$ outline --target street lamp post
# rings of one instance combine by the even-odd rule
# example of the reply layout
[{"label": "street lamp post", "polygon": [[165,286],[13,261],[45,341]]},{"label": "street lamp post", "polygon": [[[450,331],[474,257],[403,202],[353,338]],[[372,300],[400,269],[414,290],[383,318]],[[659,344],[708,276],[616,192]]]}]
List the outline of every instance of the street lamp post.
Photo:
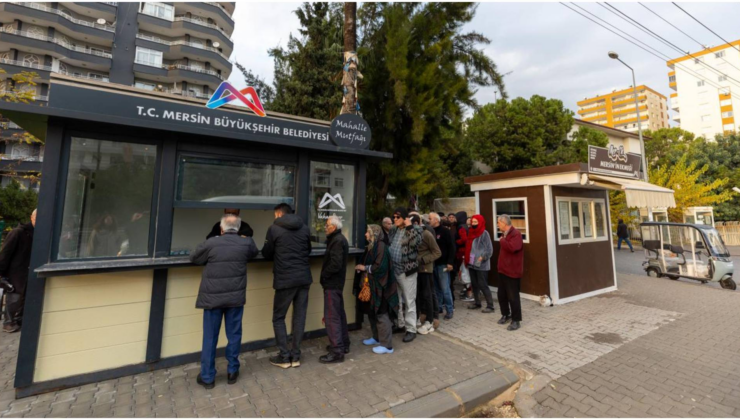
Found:
[{"label": "street lamp post", "polygon": [[624,65],[631,70],[632,74],[634,95],[637,117],[638,132],[641,150],[641,162],[643,169],[643,177],[645,182],[648,182],[648,170],[646,162],[645,150],[644,143],[641,126],[640,114],[638,97],[638,93],[636,83],[635,74],[633,69],[623,61],[621,60],[616,52],[610,51],[607,55],[612,59],[616,59]]}]

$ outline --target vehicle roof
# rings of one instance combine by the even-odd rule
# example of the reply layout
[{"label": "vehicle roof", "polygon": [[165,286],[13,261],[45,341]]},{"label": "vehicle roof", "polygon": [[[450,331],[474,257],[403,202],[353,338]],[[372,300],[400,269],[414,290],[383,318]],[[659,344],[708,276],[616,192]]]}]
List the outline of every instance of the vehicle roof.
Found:
[{"label": "vehicle roof", "polygon": [[652,221],[650,222],[642,222],[639,226],[667,226],[688,227],[692,227],[700,229],[715,229],[712,225],[698,224],[677,223],[671,222],[658,222]]}]

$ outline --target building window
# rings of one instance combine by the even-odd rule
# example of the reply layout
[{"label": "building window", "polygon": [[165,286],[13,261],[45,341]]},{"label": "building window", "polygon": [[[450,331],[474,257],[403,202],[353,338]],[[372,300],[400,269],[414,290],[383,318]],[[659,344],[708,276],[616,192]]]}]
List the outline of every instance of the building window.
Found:
[{"label": "building window", "polygon": [[720,100],[720,106],[722,107],[732,105],[732,103],[731,99]]},{"label": "building window", "polygon": [[722,118],[728,118],[733,117],[733,111],[725,111],[727,112],[722,112]]},{"label": "building window", "polygon": [[143,13],[152,16],[171,21],[175,20],[174,19],[174,6],[166,4],[160,3],[146,2],[148,3],[144,3],[143,9]]},{"label": "building window", "polygon": [[565,244],[601,241],[608,240],[608,231],[606,213],[606,202],[602,199],[560,197],[556,197],[559,239],[560,244]]},{"label": "building window", "polygon": [[670,76],[669,77],[669,83],[675,82],[676,80],[676,76],[674,75]]},{"label": "building window", "polygon": [[162,67],[163,52],[158,51],[144,48],[140,47],[136,47],[136,63],[156,67]]},{"label": "building window", "polygon": [[727,124],[723,125],[723,130],[726,131],[734,131],[735,129],[735,125],[733,124]]},{"label": "building window", "polygon": [[[493,216],[494,225],[496,224],[498,216],[505,214],[509,216],[512,222],[512,226],[519,230],[522,236],[523,242],[529,243],[527,209],[527,198],[509,198],[505,199],[493,199]],[[503,233],[496,228],[494,230],[494,240],[498,241]]]},{"label": "building window", "polygon": [[715,58],[721,58],[725,56],[725,51],[720,51],[715,53]]},{"label": "building window", "polygon": [[[324,229],[326,221],[331,215],[336,215],[341,220],[343,225],[342,232],[352,247],[356,244],[354,233],[354,201],[355,165],[346,164],[311,161],[310,166],[309,209],[309,226],[311,234],[312,246],[317,247],[326,247],[326,237]],[[330,181],[338,178],[342,180],[341,186],[337,186],[335,182]]]},{"label": "building window", "polygon": [[701,121],[704,122],[710,121],[711,119],[711,115],[702,115],[701,117]]},{"label": "building window", "polygon": [[23,59],[23,63],[26,65],[33,66],[38,66],[40,62],[39,57],[35,55],[31,54],[26,54]]},{"label": "building window", "polygon": [[698,87],[703,87],[705,83],[704,80],[700,80],[696,82]]},{"label": "building window", "polygon": [[125,143],[72,137],[63,206],[62,224],[58,246],[58,259],[98,258],[103,257],[113,258],[138,255],[148,255],[151,210],[157,160],[157,146],[148,144]]},{"label": "building window", "polygon": [[727,76],[725,75],[722,75],[718,76],[718,81],[721,82],[725,81],[727,80]]},{"label": "building window", "polygon": [[343,179],[341,178],[335,178],[334,182],[334,186],[337,187],[343,187]]},{"label": "building window", "polygon": [[139,81],[136,81],[134,86],[137,88],[146,90],[150,91],[154,91],[156,87],[156,85],[152,83],[148,83]]}]

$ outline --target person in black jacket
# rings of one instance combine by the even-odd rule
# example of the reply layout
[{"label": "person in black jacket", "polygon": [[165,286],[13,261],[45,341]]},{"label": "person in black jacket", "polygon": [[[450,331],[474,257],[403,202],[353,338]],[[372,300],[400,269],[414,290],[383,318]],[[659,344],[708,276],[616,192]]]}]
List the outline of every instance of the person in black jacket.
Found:
[{"label": "person in black jacket", "polygon": [[320,357],[319,362],[324,363],[340,363],[344,361],[344,354],[349,352],[350,342],[347,321],[344,306],[343,293],[346,276],[348,252],[348,242],[341,232],[342,223],[336,215],[331,215],[326,222],[325,230],[327,235],[327,247],[324,257],[320,280],[324,293],[324,320],[330,344],[327,348],[329,353]]},{"label": "person in black jacket", "polygon": [[239,217],[232,214],[227,214],[222,217],[220,225],[221,234],[201,243],[190,256],[190,261],[198,265],[205,265],[196,302],[196,308],[203,309],[203,339],[201,359],[201,371],[197,378],[197,383],[211,390],[215,385],[215,354],[221,326],[222,317],[225,321],[225,329],[228,342],[226,349],[226,357],[228,361],[228,384],[236,383],[240,366],[238,357],[242,339],[242,321],[246,296],[247,274],[247,262],[258,254],[258,250],[252,238],[238,235],[238,231],[241,221]]},{"label": "person in black jacket", "polygon": [[629,238],[628,226],[624,223],[622,219],[619,219],[617,228],[618,244],[617,250],[620,251],[621,249],[621,245],[622,241],[625,241],[629,247],[631,252],[635,252],[634,251],[633,247]]},{"label": "person in black jacket", "polygon": [[[273,260],[273,270],[274,278],[273,287],[275,291],[272,320],[279,354],[269,359],[271,364],[283,368],[300,367],[300,346],[305,327],[309,289],[312,282],[309,259],[312,248],[309,229],[297,215],[293,214],[290,205],[282,203],[274,208],[275,221],[268,230],[262,254],[266,260]],[[293,307],[292,326],[292,349],[288,349],[288,337],[285,322],[285,317],[292,302]]]},{"label": "person in black jacket", "polygon": [[455,259],[456,251],[456,244],[451,230],[442,225],[439,215],[430,212],[430,225],[434,228],[436,240],[442,254],[435,262],[434,267],[434,279],[435,291],[440,307],[440,312],[443,308],[446,313],[444,320],[450,320],[453,316],[453,300],[449,276],[452,271]]},{"label": "person in black jacket", "polygon": [[28,281],[28,277],[36,217],[36,209],[30,215],[30,223],[20,224],[9,233],[0,252],[0,277],[6,278],[8,283],[12,286],[12,291],[6,291],[6,301],[3,330],[5,332],[11,333],[19,331],[21,327],[25,297],[26,286]]},{"label": "person in black jacket", "polygon": [[[241,221],[241,223],[238,232],[238,236],[253,237],[253,230],[247,222]],[[221,235],[221,230],[220,221],[213,225],[212,229],[207,236],[206,239]],[[238,217],[240,216],[240,209],[228,208],[224,210],[224,215],[232,214]]]}]

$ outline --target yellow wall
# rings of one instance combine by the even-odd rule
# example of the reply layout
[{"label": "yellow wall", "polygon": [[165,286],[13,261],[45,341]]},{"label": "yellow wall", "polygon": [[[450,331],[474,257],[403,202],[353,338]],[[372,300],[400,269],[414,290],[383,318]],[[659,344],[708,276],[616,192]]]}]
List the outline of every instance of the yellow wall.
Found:
[{"label": "yellow wall", "polygon": [[152,285],[152,270],[51,278],[47,279],[37,361],[33,379],[37,382],[144,362],[145,358]]},{"label": "yellow wall", "polygon": [[[202,267],[188,267],[169,270],[162,349],[162,358],[201,351],[202,343],[202,310],[194,308],[202,271]],[[273,338],[272,317],[274,291],[272,287],[272,262],[256,262],[248,264],[247,301],[244,312],[242,342]],[[306,331],[310,331],[323,329],[323,292],[318,280],[322,262],[322,258],[311,258],[314,283],[310,288]],[[354,274],[354,257],[349,257],[344,294],[346,311],[349,323],[354,322],[355,300],[351,293]],[[223,325],[217,347],[224,347],[227,342]],[[286,323],[289,333],[291,326],[292,308],[286,317]]]}]

